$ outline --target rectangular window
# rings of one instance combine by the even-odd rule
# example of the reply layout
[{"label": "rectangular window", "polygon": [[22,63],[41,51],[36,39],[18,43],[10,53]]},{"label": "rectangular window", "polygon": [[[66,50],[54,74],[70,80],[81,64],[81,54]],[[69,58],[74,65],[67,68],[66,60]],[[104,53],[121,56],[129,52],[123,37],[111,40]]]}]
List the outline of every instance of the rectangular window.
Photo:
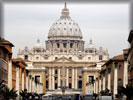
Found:
[{"label": "rectangular window", "polygon": [[88,57],[88,60],[91,60],[91,57]]},{"label": "rectangular window", "polygon": [[55,89],[59,88],[58,87],[57,83],[55,83]]},{"label": "rectangular window", "polygon": [[60,44],[58,42],[57,44],[57,48],[60,48]]},{"label": "rectangular window", "polygon": [[81,89],[82,87],[82,81],[80,79],[78,82],[78,88]]},{"label": "rectangular window", "polygon": [[82,57],[79,57],[80,60],[82,60]]},{"label": "rectangular window", "polygon": [[73,46],[73,43],[70,43],[70,48],[74,47]]},{"label": "rectangular window", "polygon": [[63,47],[66,48],[66,43],[63,43]]},{"label": "rectangular window", "polygon": [[55,69],[55,74],[58,74],[58,69]]},{"label": "rectangular window", "polygon": [[119,70],[122,70],[122,66],[120,64],[119,66]]},{"label": "rectangular window", "polygon": [[58,57],[55,57],[55,59],[58,59]]},{"label": "rectangular window", "polygon": [[103,56],[101,55],[99,55],[99,60],[103,60]]},{"label": "rectangular window", "polygon": [[28,55],[25,55],[24,58],[26,60],[28,60]]},{"label": "rectangular window", "polygon": [[119,78],[118,81],[118,86],[122,86],[122,79]]},{"label": "rectangular window", "polygon": [[72,59],[72,57],[69,57],[69,59]]},{"label": "rectangular window", "polygon": [[49,83],[47,79],[46,81],[46,89],[48,89],[49,85]]},{"label": "rectangular window", "polygon": [[72,84],[70,82],[69,84],[69,89],[73,88],[72,87]]},{"label": "rectangular window", "polygon": [[69,74],[72,74],[72,69],[69,69]]}]

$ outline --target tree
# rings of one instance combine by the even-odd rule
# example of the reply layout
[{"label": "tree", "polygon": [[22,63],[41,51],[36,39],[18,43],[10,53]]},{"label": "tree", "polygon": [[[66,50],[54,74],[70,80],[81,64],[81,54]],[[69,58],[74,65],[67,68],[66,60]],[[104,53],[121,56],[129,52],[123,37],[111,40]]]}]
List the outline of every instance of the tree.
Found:
[{"label": "tree", "polygon": [[106,89],[101,91],[101,93],[100,91],[101,95],[110,95],[112,94],[108,91],[110,90],[106,88]]},{"label": "tree", "polygon": [[3,80],[1,81],[0,82],[0,94],[2,94],[2,92],[3,88],[7,85],[4,84],[4,80]]},{"label": "tree", "polygon": [[121,95],[123,95],[123,94],[127,96],[127,100],[133,100],[133,85],[127,85],[126,88],[122,86],[121,85],[118,89],[118,93]]},{"label": "tree", "polygon": [[21,97],[22,95],[23,100],[30,98],[29,97],[29,93],[27,93],[27,89],[24,89],[24,92],[23,89],[20,93]]},{"label": "tree", "polygon": [[3,96],[2,94],[3,88],[7,85],[4,84],[4,80],[1,80],[0,83],[0,100]]},{"label": "tree", "polygon": [[16,92],[18,92],[13,89],[15,88],[10,89],[6,86],[5,86],[2,91],[3,99],[6,100],[13,99],[17,97],[17,95]]}]

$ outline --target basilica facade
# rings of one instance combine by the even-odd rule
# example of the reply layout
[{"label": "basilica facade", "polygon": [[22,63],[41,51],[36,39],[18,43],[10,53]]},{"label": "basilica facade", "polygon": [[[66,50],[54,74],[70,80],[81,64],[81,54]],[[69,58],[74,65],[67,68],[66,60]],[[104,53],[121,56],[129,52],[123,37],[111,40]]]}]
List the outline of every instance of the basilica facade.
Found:
[{"label": "basilica facade", "polygon": [[[69,11],[65,3],[64,9],[62,9],[61,15],[59,19],[51,26],[48,35],[48,40],[45,41],[45,45],[46,47],[41,46],[39,38],[36,44],[30,49],[26,46],[25,48],[18,51],[18,58],[21,58],[26,60],[27,66],[28,64],[27,69],[29,70],[29,74],[33,76],[35,80],[39,81],[43,84],[43,88],[40,89],[40,93],[62,94],[63,92],[66,94],[77,94],[95,92],[95,84],[93,84],[93,82],[96,78],[98,74],[98,73],[101,69],[101,65],[105,63],[105,61],[109,59],[109,57],[108,50],[103,49],[102,47],[98,48],[94,48],[92,40],[90,40],[87,48],[85,48],[85,41],[83,41],[83,38],[81,30],[78,24],[73,20],[71,18],[69,15]],[[27,83],[29,84],[28,86],[29,86],[33,83]],[[33,92],[34,90],[35,84],[34,86],[33,84]],[[30,91],[31,91],[31,87],[28,87]]]}]

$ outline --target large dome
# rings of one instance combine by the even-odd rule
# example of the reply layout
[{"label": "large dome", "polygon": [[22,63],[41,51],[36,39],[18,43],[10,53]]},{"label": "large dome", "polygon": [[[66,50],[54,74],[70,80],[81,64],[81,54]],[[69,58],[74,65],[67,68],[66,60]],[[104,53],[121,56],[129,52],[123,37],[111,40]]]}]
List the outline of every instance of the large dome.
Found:
[{"label": "large dome", "polygon": [[65,6],[63,10],[62,11],[60,19],[58,20],[54,23],[53,24],[50,29],[48,35],[48,37],[65,37],[63,36],[67,37],[65,36],[70,37],[77,37],[82,38],[82,34],[80,28],[76,22],[70,18],[69,13],[69,11],[66,6],[66,2],[65,5]]}]

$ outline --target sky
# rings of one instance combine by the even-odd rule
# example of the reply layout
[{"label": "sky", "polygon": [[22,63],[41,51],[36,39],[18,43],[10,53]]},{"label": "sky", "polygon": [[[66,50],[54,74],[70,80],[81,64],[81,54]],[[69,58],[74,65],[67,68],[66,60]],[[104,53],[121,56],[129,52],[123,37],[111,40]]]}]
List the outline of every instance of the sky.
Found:
[{"label": "sky", "polygon": [[[77,22],[81,30],[83,37],[84,42],[85,40],[85,47],[87,47],[90,39],[94,40],[93,41],[94,47],[99,48],[99,47],[103,47],[104,49],[108,49],[110,57],[110,58],[117,55],[122,54],[122,50],[129,47],[129,45],[127,41],[129,33],[129,4],[127,3],[106,4],[98,3],[67,3],[67,9],[68,7],[70,13],[70,17]],[[40,39],[41,43],[41,45],[45,47],[45,42],[47,39],[48,33],[50,28],[54,22],[60,18],[61,12],[64,7],[64,3],[58,3],[54,4],[52,3],[32,4],[20,4],[14,3],[8,4],[10,3],[5,3],[4,6],[4,27],[5,39],[6,39],[13,43],[15,47],[13,47],[13,57],[15,58],[17,57],[17,53],[19,48],[22,50],[26,45],[30,48],[31,48],[35,45],[38,38]]]}]

